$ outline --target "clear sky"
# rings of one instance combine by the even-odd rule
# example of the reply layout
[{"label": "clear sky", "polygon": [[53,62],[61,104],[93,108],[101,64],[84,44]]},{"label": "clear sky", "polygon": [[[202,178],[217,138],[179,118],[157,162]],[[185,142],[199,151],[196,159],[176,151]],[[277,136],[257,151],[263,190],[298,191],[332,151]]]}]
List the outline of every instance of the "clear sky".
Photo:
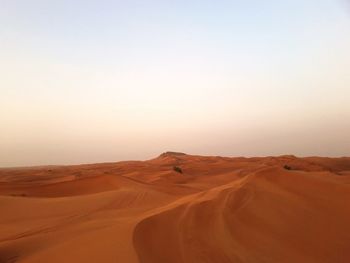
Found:
[{"label": "clear sky", "polygon": [[206,155],[247,156],[276,155],[283,154],[337,156],[350,155],[350,2],[343,0],[279,0],[221,1],[193,0],[151,1],[62,0],[58,1],[36,0],[0,0],[0,166],[83,163],[151,158],[166,150]]}]

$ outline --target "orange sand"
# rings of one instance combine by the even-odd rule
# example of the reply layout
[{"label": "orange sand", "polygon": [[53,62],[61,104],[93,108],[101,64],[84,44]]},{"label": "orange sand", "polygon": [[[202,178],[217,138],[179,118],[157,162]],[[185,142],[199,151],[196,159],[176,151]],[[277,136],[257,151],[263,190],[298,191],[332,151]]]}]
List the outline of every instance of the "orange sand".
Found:
[{"label": "orange sand", "polygon": [[[250,158],[207,157],[170,153],[166,153],[153,160],[69,166],[54,166],[27,168],[0,168],[0,262],[58,262],[167,262],[205,262],[324,263],[350,263],[350,158],[297,158],[293,156]],[[173,171],[173,165],[183,169],[183,174]],[[284,169],[284,165],[290,166],[291,170]]]}]

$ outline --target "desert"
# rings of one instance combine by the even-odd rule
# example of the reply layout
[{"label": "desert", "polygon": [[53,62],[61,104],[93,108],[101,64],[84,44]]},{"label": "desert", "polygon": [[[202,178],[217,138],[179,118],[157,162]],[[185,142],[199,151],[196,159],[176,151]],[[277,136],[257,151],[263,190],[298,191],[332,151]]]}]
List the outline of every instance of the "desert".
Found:
[{"label": "desert", "polygon": [[166,152],[151,160],[77,165],[6,168],[0,169],[0,262],[161,262],[235,262],[239,263],[254,262],[292,262],[345,263],[350,261],[350,158],[298,157],[290,155],[271,157],[257,157],[251,158],[189,155],[175,152]]}]

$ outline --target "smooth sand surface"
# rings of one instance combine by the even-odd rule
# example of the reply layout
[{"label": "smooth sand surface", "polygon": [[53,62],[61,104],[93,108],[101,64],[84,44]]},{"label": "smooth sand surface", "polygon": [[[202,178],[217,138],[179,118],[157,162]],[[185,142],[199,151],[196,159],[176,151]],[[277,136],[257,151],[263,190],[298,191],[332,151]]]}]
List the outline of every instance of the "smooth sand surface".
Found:
[{"label": "smooth sand surface", "polygon": [[[0,168],[0,262],[53,262],[163,262],[205,262],[324,263],[350,263],[350,158],[326,158],[316,157],[300,158],[289,156],[249,158],[207,157],[168,152],[152,160],[68,166],[53,166],[22,168]],[[173,171],[174,166],[180,167],[183,173]]]}]

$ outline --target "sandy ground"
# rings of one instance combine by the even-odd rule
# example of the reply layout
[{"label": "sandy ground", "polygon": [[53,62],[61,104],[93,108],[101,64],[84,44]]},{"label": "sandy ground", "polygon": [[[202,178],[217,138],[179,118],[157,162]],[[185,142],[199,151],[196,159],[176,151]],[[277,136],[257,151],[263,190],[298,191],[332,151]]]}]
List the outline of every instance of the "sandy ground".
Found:
[{"label": "sandy ground", "polygon": [[[152,160],[68,166],[55,166],[0,169],[0,263],[5,262],[61,262],[207,262],[324,263],[350,263],[350,158],[297,158],[293,156],[250,158],[207,157],[170,153],[166,153]],[[184,173],[173,171],[174,166],[180,167]]]}]

